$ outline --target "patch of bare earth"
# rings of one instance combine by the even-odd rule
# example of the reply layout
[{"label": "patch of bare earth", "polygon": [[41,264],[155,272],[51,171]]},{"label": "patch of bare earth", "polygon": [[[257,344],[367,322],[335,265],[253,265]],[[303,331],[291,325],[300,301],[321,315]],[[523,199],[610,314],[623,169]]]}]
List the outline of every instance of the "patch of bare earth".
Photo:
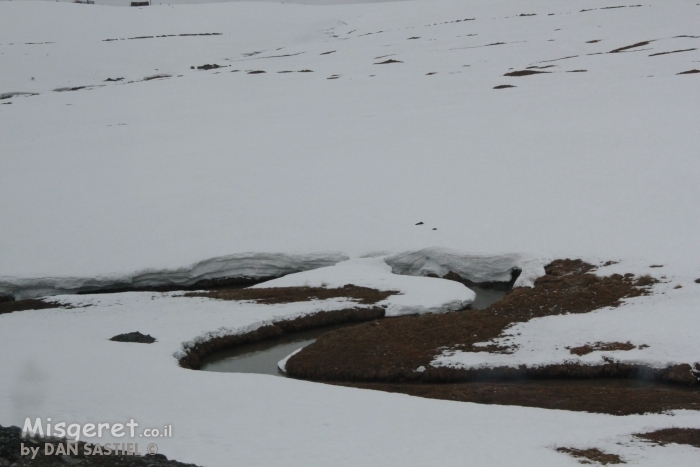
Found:
[{"label": "patch of bare earth", "polygon": [[54,308],[73,308],[71,307],[54,302],[37,299],[27,299],[24,300],[0,302],[0,314],[10,313],[19,311],[34,310]]},{"label": "patch of bare earth", "polygon": [[560,447],[555,450],[558,452],[565,453],[578,459],[581,464],[589,464],[598,463],[603,465],[616,464],[622,464],[626,463],[618,455],[605,453],[597,448],[581,449]]},{"label": "patch of bare earth", "polygon": [[[574,313],[585,313],[605,307],[616,307],[626,298],[649,294],[648,286],[656,281],[649,276],[635,277],[631,274],[599,277],[591,273],[595,267],[580,260],[555,260],[545,268],[546,275],[536,280],[533,288],[516,288],[485,310],[471,310],[435,315],[410,316],[383,320],[328,333],[290,359],[287,365],[288,374],[294,377],[321,381],[448,382],[521,378],[525,377],[552,378],[570,377],[631,376],[623,373],[633,371],[612,363],[603,369],[580,365],[560,365],[535,369],[501,368],[470,370],[430,367],[430,361],[447,349],[466,351],[485,351],[484,347],[473,346],[498,337],[512,324],[546,316]],[[488,348],[489,351],[508,351],[508,348]],[[420,372],[414,371],[422,366],[427,370]]]},{"label": "patch of bare earth", "polygon": [[382,291],[370,288],[353,285],[347,285],[337,288],[315,287],[285,287],[263,288],[228,289],[211,290],[202,292],[194,292],[185,294],[186,297],[203,297],[222,300],[253,301],[263,304],[278,304],[317,300],[326,300],[336,298],[348,298],[362,304],[374,304],[387,298],[392,295],[399,294],[399,291]]},{"label": "patch of bare earth", "polygon": [[700,449],[700,429],[696,428],[669,428],[641,434],[635,434],[634,436],[662,445],[670,444],[672,443],[689,445]]},{"label": "patch of bare earth", "polygon": [[628,351],[636,348],[637,347],[629,342],[626,343],[614,342],[609,343],[598,342],[591,344],[587,344],[583,346],[571,348],[569,349],[571,354],[581,356],[586,355],[595,351]]}]

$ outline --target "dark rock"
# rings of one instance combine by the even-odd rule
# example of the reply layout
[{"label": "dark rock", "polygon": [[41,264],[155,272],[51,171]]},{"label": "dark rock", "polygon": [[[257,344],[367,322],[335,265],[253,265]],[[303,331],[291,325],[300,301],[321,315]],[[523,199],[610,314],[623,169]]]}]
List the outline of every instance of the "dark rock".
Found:
[{"label": "dark rock", "polygon": [[140,343],[144,343],[148,344],[152,343],[156,341],[156,339],[150,335],[145,335],[137,331],[129,333],[122,334],[115,336],[109,340],[119,342]]}]

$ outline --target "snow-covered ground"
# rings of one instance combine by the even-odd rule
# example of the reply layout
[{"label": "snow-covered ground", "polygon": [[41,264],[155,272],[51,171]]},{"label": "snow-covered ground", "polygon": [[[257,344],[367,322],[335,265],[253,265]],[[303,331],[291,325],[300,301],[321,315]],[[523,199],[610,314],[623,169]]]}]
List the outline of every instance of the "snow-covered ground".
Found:
[{"label": "snow-covered ground", "polygon": [[[699,285],[700,191],[698,112],[700,74],[677,74],[700,68],[700,7],[693,1],[654,0],[641,6],[612,4],[602,0],[471,1],[443,0],[327,6],[256,3],[229,3],[123,8],[51,2],[0,2],[0,293],[33,296],[107,285],[191,284],[198,280],[232,275],[267,276],[327,267],[278,280],[278,284],[357,283],[401,289],[393,304],[427,310],[472,296],[462,285],[425,278],[395,277],[389,272],[417,276],[454,271],[473,281],[508,280],[513,267],[523,269],[517,285],[531,285],[549,259],[578,256],[588,261],[624,260],[599,271],[667,276],[651,296],[632,299],[619,309],[533,320],[510,331],[517,350],[511,355],[459,354],[441,356],[439,363],[469,366],[549,363],[577,359],[565,349],[586,343],[616,341],[650,346],[624,352],[594,352],[579,359],[594,364],[604,357],[659,366],[697,361]],[[652,447],[631,439],[631,433],[672,426],[700,427],[698,412],[622,417],[429,400],[257,375],[198,372],[179,368],[175,357],[185,343],[218,333],[242,333],[273,320],[348,306],[343,300],[282,305],[225,302],[150,292],[92,296],[59,296],[66,303],[92,305],[84,308],[28,311],[0,315],[0,424],[21,424],[27,415],[71,422],[136,420],[144,427],[173,424],[174,437],[157,442],[169,457],[206,466],[253,465],[426,465],[561,466],[578,464],[556,447],[597,448],[620,455],[633,466],[695,465],[698,449],[680,446]],[[159,339],[152,345],[110,343],[109,336],[138,329]],[[504,74],[526,69],[547,72],[517,77]],[[222,68],[199,70],[208,63]]]},{"label": "snow-covered ground", "polygon": [[[674,426],[700,427],[699,413],[685,410],[666,414],[624,417],[516,407],[491,406],[416,398],[407,396],[333,386],[262,375],[196,371],[180,368],[174,356],[182,345],[212,333],[247,332],[273,320],[287,319],[314,311],[339,309],[349,305],[345,300],[270,305],[181,297],[174,293],[137,293],[54,297],[78,308],[28,311],[0,315],[0,353],[5,356],[0,381],[0,421],[21,426],[25,417],[51,418],[53,423],[126,423],[132,418],[139,424],[135,437],[91,439],[100,442],[138,442],[143,453],[147,443],[156,442],[161,452],[179,460],[205,466],[266,466],[283,464],[293,466],[418,466],[433,465],[456,466],[577,466],[575,459],[555,451],[556,447],[595,448],[621,455],[629,464],[649,466],[691,465],[697,460],[697,450],[686,446],[653,447],[632,438],[633,433]],[[150,345],[112,342],[110,336],[137,330],[155,336],[158,341]],[[140,438],[143,428],[159,428],[172,424],[172,438]]]},{"label": "snow-covered ground", "polygon": [[[611,5],[604,1],[443,1],[329,6],[241,3],[122,8],[49,2],[0,2],[0,93],[32,92],[40,95],[2,100],[0,107],[0,219],[0,276],[29,278],[129,274],[144,269],[176,269],[205,259],[245,252],[298,253],[340,251],[353,255],[379,251],[410,251],[436,246],[483,254],[528,253],[538,257],[594,255],[604,258],[643,257],[653,262],[691,261],[700,231],[700,204],[697,117],[700,74],[676,75],[700,67],[699,50],[651,56],[656,53],[697,48],[699,37],[700,9],[693,1],[654,1],[637,8],[595,9]],[[507,72],[552,65],[547,74],[506,78]],[[207,63],[228,67],[207,71],[190,69]],[[80,86],[105,86],[61,93],[52,90]],[[619,53],[605,53],[644,41],[654,41]],[[135,37],[220,33],[214,36]],[[139,81],[161,73],[173,78]],[[518,87],[493,90],[504,83]],[[404,62],[376,65],[390,59]]]}]

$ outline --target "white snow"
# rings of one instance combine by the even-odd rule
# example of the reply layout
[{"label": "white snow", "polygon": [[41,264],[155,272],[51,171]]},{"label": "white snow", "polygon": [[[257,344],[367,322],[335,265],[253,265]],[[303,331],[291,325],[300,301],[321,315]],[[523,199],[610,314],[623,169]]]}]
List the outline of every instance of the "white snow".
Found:
[{"label": "white snow", "polygon": [[[417,276],[453,271],[473,281],[508,280],[515,266],[523,271],[516,285],[529,286],[552,258],[579,257],[594,263],[623,259],[598,273],[650,273],[667,281],[654,287],[655,295],[628,300],[621,308],[534,320],[509,329],[512,355],[450,352],[432,363],[459,366],[542,364],[572,360],[595,364],[605,357],[657,366],[698,361],[698,334],[700,206],[697,116],[700,74],[677,75],[700,66],[700,8],[693,0],[655,1],[613,9],[604,0],[426,1],[320,6],[245,2],[122,8],[55,2],[0,2],[0,292],[26,297],[121,284],[191,284],[201,279],[240,275],[259,277],[318,269],[279,279],[281,283],[371,284],[403,291],[386,302],[395,311],[438,311],[470,300],[471,293],[460,284]],[[191,344],[216,335],[243,333],[277,320],[349,306],[345,299],[274,306],[179,297],[175,294],[131,293],[114,295],[56,297],[85,308],[27,311],[0,315],[0,424],[21,424],[27,415],[71,422],[137,420],[143,428],[172,424],[175,435],[157,442],[167,456],[207,467],[239,465],[344,466],[575,466],[577,460],[554,451],[558,447],[596,448],[621,455],[630,466],[696,465],[699,450],[686,446],[651,446],[631,438],[631,433],[674,426],[700,427],[698,411],[626,417],[439,401],[258,375],[188,371],[177,366],[176,356]],[[565,347],[610,340],[650,347],[573,357]],[[109,336],[137,330],[159,339],[150,345],[109,342]],[[549,73],[518,77],[503,76],[530,66]],[[191,68],[207,64],[224,66],[207,72]],[[651,42],[615,54],[610,51],[645,41]]]},{"label": "white snow", "polygon": [[[316,310],[330,310],[348,305],[341,300],[280,305],[263,305],[142,292],[105,295],[59,297],[63,302],[90,307],[28,311],[0,315],[0,353],[6,356],[0,376],[0,419],[3,425],[23,425],[25,417],[51,418],[53,423],[123,423],[132,418],[139,424],[138,430],[173,425],[173,438],[99,438],[91,441],[140,443],[141,453],[147,443],[155,441],[161,453],[178,460],[209,467],[238,465],[253,466],[288,465],[305,467],[375,465],[399,466],[534,465],[546,467],[578,465],[574,459],[554,451],[557,447],[593,447],[622,456],[630,465],[665,466],[672,460],[676,465],[694,465],[698,450],[687,446],[660,447],[648,445],[632,438],[633,433],[676,426],[700,428],[700,415],[694,411],[676,411],[666,414],[621,417],[573,412],[441,401],[306,382],[264,375],[196,371],[180,368],[172,354],[184,343],[219,327],[241,332],[254,328],[267,321],[288,318]],[[108,341],[113,335],[137,330],[158,338],[154,344],[132,344]]]},{"label": "white snow", "polygon": [[[700,230],[700,206],[697,116],[698,75],[676,75],[699,66],[699,50],[656,56],[650,54],[698,47],[698,29],[700,10],[693,1],[651,1],[640,7],[585,11],[611,5],[603,0],[508,2],[444,0],[332,6],[231,3],[123,8],[50,2],[0,2],[0,92],[36,92],[40,95],[1,100],[0,110],[0,219],[0,275],[13,278],[91,277],[150,269],[176,269],[205,259],[245,252],[307,253],[339,250],[353,257],[374,251],[393,253],[437,246],[478,255],[526,254],[534,258],[591,255],[603,258],[645,258],[650,262],[691,262]],[[549,74],[505,78],[507,71],[552,65]],[[221,36],[183,36],[128,40],[133,37],[221,32]],[[651,39],[651,44],[612,55],[605,52]],[[71,92],[52,92],[59,87],[105,85]],[[212,63],[230,67],[207,71],[189,68]],[[170,79],[139,81],[160,72],[172,75]],[[374,65],[390,58],[404,63]],[[266,74],[248,75],[245,70],[265,70]],[[503,83],[517,88],[493,90]]]},{"label": "white snow", "polygon": [[278,362],[278,369],[283,372],[286,373],[286,365],[289,359],[296,354],[302,350],[302,348],[300,348],[291,353],[284,358]]},{"label": "white snow", "polygon": [[401,292],[377,303],[376,306],[386,306],[386,317],[418,313],[431,313],[461,310],[474,301],[475,293],[460,283],[444,279],[395,275],[382,257],[349,260],[332,266],[290,275],[253,286],[256,288],[308,286],[313,287],[342,287],[349,284],[383,290],[395,290]]}]

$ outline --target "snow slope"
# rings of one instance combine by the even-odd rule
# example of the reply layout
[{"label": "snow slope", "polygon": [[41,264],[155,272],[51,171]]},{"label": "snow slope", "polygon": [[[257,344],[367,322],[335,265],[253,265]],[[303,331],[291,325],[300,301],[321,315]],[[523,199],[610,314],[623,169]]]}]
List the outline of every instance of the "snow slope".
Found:
[{"label": "snow slope", "polygon": [[[434,246],[478,254],[527,253],[536,258],[588,255],[604,258],[646,258],[648,262],[691,262],[700,229],[696,119],[700,74],[677,75],[700,66],[698,50],[658,55],[664,52],[697,48],[700,7],[689,1],[654,1],[635,8],[599,9],[611,5],[603,1],[443,1],[324,6],[240,3],[122,8],[49,2],[0,2],[0,93],[31,92],[39,95],[1,100],[0,111],[0,219],[0,275],[13,278],[124,276],[143,269],[174,269],[206,259],[244,252],[345,252],[352,256],[372,252],[414,251]],[[534,65],[549,73],[518,77],[503,76]],[[206,64],[229,66],[206,71],[190,68]],[[81,86],[105,86],[62,92],[54,89]],[[653,42],[615,53],[608,52],[645,41]],[[173,78],[141,80],[161,73]],[[172,36],[218,32],[217,36]],[[505,83],[517,87],[494,90]],[[376,65],[390,59],[402,62]]]},{"label": "snow slope", "polygon": [[[572,457],[554,451],[558,447],[595,448],[621,455],[628,464],[645,466],[694,465],[698,450],[687,446],[652,446],[631,438],[632,433],[675,426],[700,427],[700,415],[694,411],[626,417],[516,407],[492,406],[434,400],[306,382],[264,375],[196,371],[179,368],[173,355],[182,345],[220,327],[236,333],[251,330],[272,319],[290,318],[316,310],[330,310],[348,306],[341,300],[274,305],[232,302],[145,292],[88,296],[64,296],[59,299],[80,308],[26,311],[0,315],[0,353],[6,356],[0,375],[0,421],[21,426],[25,417],[51,418],[53,423],[124,423],[133,418],[139,425],[134,438],[128,435],[115,441],[140,443],[141,453],[147,443],[155,441],[161,452],[180,461],[209,467],[238,466],[386,466],[571,466],[580,465]],[[110,336],[136,330],[155,336],[158,341],[149,345],[112,342]],[[144,428],[158,428],[172,424],[173,437],[152,439],[138,436]],[[115,442],[106,436],[91,441]]]},{"label": "snow slope", "polygon": [[309,286],[314,287],[342,287],[349,284],[383,290],[395,290],[401,292],[377,303],[378,306],[386,306],[386,316],[395,316],[418,313],[431,313],[461,310],[474,301],[476,294],[461,283],[443,279],[420,277],[412,277],[394,274],[383,258],[364,258],[341,262],[332,266],[290,275],[254,286],[256,288]]}]

